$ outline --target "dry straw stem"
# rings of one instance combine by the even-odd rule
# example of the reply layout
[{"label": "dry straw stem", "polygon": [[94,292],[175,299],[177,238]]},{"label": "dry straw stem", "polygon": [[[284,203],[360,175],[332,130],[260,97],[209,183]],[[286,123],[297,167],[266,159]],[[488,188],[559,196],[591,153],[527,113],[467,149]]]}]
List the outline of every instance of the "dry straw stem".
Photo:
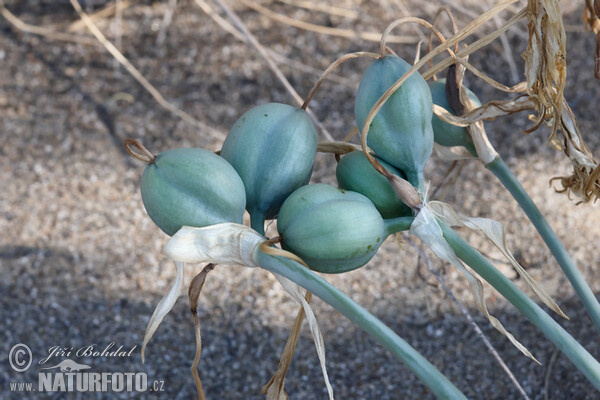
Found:
[{"label": "dry straw stem", "polygon": [[[310,102],[322,84],[333,71],[339,66],[345,62],[352,59],[368,57],[377,59],[381,55],[374,53],[361,51],[359,52],[349,53],[342,56],[335,61],[325,70],[321,76],[316,82],[301,106],[301,108],[306,110]],[[384,53],[385,55],[385,47],[384,49]]]},{"label": "dry straw stem", "polygon": [[[454,17],[452,13],[448,7],[440,7],[436,13],[432,23],[433,27],[437,27],[439,20],[444,13],[447,15],[451,22],[453,35],[454,34],[455,36],[458,32],[458,28]],[[433,33],[434,32],[430,31],[428,37],[427,48],[427,52],[431,52],[433,44]],[[456,43],[453,50],[456,54],[459,49],[458,43]],[[428,64],[429,68],[433,67],[433,60],[429,60]],[[437,79],[434,74],[431,79],[435,80]]]},{"label": "dry straw stem", "polygon": [[126,68],[126,69],[151,95],[158,103],[161,106],[186,122],[197,127],[214,139],[221,141],[224,139],[225,135],[221,132],[196,119],[187,113],[167,101],[162,95],[127,59],[102,33],[87,14],[83,10],[76,0],[70,0],[70,2],[81,19],[96,38],[117,61]]},{"label": "dry straw stem", "polygon": [[[287,16],[276,13],[265,7],[259,4],[249,0],[238,0],[243,4],[252,9],[264,15],[269,18],[281,23],[301,29],[311,31],[322,34],[347,38],[352,39],[361,39],[369,41],[378,42],[381,40],[381,34],[374,32],[364,32],[346,29],[327,27],[297,20]],[[419,40],[412,36],[393,36],[388,39],[389,42],[398,43],[415,43]]]},{"label": "dry straw stem", "polygon": [[[111,2],[101,9],[91,14],[88,14],[90,18],[94,21],[106,18],[116,14],[133,5],[135,1],[123,0]],[[85,23],[81,20],[78,20],[68,25],[67,32],[75,32],[86,29]]]},{"label": "dry straw stem", "polygon": [[535,109],[535,103],[526,95],[521,95],[516,98],[502,101],[498,100],[491,101],[481,106],[468,111],[461,115],[455,115],[446,110],[442,107],[434,105],[434,113],[445,122],[460,127],[466,127],[478,121],[487,120],[492,121],[499,117],[508,115],[523,111]]},{"label": "dry straw stem", "polygon": [[[469,45],[462,48],[455,54],[458,59],[463,58],[475,52],[496,40],[502,34],[526,16],[526,9],[523,9],[511,17],[504,25],[492,32],[486,35]],[[467,37],[478,27],[482,25],[488,20],[505,9],[506,1],[489,10],[485,14],[474,20],[457,34],[451,37],[446,41],[451,42],[450,46],[461,41]],[[435,74],[447,68],[457,61],[451,57],[448,57],[425,71],[422,75],[425,79],[429,79]],[[465,29],[474,24],[476,25],[467,31]],[[439,55],[441,51],[434,55]]]},{"label": "dry straw stem", "polygon": [[[247,43],[249,43],[248,38],[226,20],[219,15],[216,11],[212,9],[208,3],[203,0],[194,0],[196,5],[202,9],[217,25],[240,41]],[[299,70],[303,72],[319,76],[323,73],[321,70],[305,64],[299,61],[291,59],[276,51],[265,47],[265,49],[273,59],[282,64],[285,64],[291,67]],[[350,87],[356,86],[348,79],[332,74],[330,74],[329,79],[339,84]]]},{"label": "dry straw stem", "polygon": [[328,5],[324,4],[314,3],[309,1],[291,0],[276,0],[279,2],[297,7],[316,11],[321,12],[335,16],[338,16],[353,20],[359,18],[359,13],[355,11],[343,8]]},{"label": "dry straw stem", "polygon": [[86,45],[98,45],[98,42],[94,38],[59,32],[57,32],[51,29],[28,24],[22,21],[8,10],[5,5],[4,0],[0,0],[0,14],[11,24],[16,28],[24,32],[43,36],[53,40],[57,40],[78,43]]},{"label": "dry straw stem", "polygon": [[[303,104],[303,100],[273,60],[269,55],[266,50],[250,32],[245,25],[235,13],[221,0],[214,0],[223,10],[239,29],[265,60],[272,71],[292,96],[299,104]],[[315,124],[319,127],[323,134],[328,140],[333,141],[334,139],[328,131],[323,125],[309,109],[305,109]]]}]

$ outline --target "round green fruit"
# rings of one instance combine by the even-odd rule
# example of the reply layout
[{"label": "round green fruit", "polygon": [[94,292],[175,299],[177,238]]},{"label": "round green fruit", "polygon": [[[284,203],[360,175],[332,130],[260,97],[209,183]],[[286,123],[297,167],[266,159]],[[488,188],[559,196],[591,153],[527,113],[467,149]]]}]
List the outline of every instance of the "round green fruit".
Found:
[{"label": "round green fruit", "polygon": [[146,166],[141,181],[141,193],[143,203],[150,217],[160,229],[169,235],[173,235],[183,226],[202,227],[225,222],[242,223],[245,206],[245,195],[244,184],[234,169],[226,160],[207,150],[196,148],[179,148],[166,151],[157,155],[153,162]]},{"label": "round green fruit", "polygon": [[[415,187],[422,188],[423,184],[423,172],[425,165],[431,154],[433,147],[433,131],[431,125],[433,110],[431,95],[428,85],[418,72],[414,72],[389,98],[375,117],[369,127],[367,143],[377,156],[404,172],[409,180]],[[358,128],[362,129],[369,112],[383,94],[401,77],[412,67],[398,56],[389,55],[383,58],[373,61],[361,79],[355,102],[355,117]]]},{"label": "round green fruit", "polygon": [[352,191],[347,191],[323,184],[311,184],[298,189],[291,194],[281,207],[277,222],[277,228],[282,237],[282,247],[293,252],[305,261],[310,268],[319,272],[330,273],[340,273],[360,268],[372,258],[387,235],[383,219],[371,201],[363,195]]},{"label": "round green fruit", "polygon": [[253,228],[262,233],[264,219],[276,216],[285,199],[296,189],[309,181],[313,166],[317,148],[317,134],[313,124],[305,110],[278,103],[269,103],[254,108],[244,114],[235,124],[229,133],[224,143],[220,154],[235,168],[245,185],[247,208],[251,216]]},{"label": "round green fruit", "polygon": [[[360,193],[370,199],[384,219],[413,215],[411,209],[399,200],[392,186],[388,180],[374,168],[366,157],[362,151],[355,151],[343,156],[336,168],[336,175],[339,187],[343,189]],[[405,179],[404,173],[379,158],[379,163],[390,172]]]}]

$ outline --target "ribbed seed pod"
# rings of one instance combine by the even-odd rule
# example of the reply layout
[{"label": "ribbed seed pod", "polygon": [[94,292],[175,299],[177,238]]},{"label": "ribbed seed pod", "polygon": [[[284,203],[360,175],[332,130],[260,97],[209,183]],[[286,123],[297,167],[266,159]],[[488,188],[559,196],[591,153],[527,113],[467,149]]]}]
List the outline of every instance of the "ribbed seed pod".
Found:
[{"label": "ribbed seed pod", "polygon": [[282,236],[282,246],[302,258],[314,270],[326,273],[340,273],[356,269],[366,264],[374,255],[386,236],[384,223],[378,211],[368,198],[356,192],[346,191],[324,184],[311,184],[298,189],[288,197],[281,208],[277,222],[278,231]]},{"label": "ribbed seed pod", "polygon": [[[336,175],[339,187],[343,189],[361,193],[371,200],[383,218],[392,218],[412,215],[411,209],[399,200],[392,186],[387,179],[374,168],[363,153],[359,151],[355,151],[348,154],[343,157],[338,164],[336,170]],[[405,179],[404,173],[379,158],[379,163],[390,172]]]},{"label": "ribbed seed pod", "polygon": [[[434,114],[432,120],[432,124],[435,142],[441,145],[450,147],[455,146],[465,146],[471,153],[476,154],[474,145],[471,137],[466,127],[459,127],[443,121]],[[455,110],[451,107],[446,95],[446,79],[438,79],[437,81],[430,83],[430,87],[433,103],[445,109],[456,116]],[[465,87],[466,92],[469,98],[474,102],[477,107],[481,106],[481,103],[477,97],[472,91]]]},{"label": "ribbed seed pod", "polygon": [[313,124],[305,110],[278,103],[269,103],[254,108],[244,114],[235,124],[229,133],[222,147],[221,156],[230,162],[244,182],[246,192],[247,208],[250,214],[253,228],[263,234],[264,219],[275,217],[284,201],[295,189],[306,184],[311,175],[317,148],[317,135]]},{"label": "ribbed seed pod", "polygon": [[166,151],[157,155],[153,162],[145,167],[141,181],[141,193],[143,203],[150,217],[160,229],[170,236],[174,234],[183,226],[202,227],[225,222],[242,223],[245,204],[245,194],[243,182],[232,166],[224,159],[209,151],[198,148],[179,148]]},{"label": "ribbed seed pod", "polygon": [[[389,98],[375,117],[370,125],[367,141],[368,146],[382,159],[405,173],[408,179],[415,187],[422,188],[424,167],[431,154],[433,146],[433,133],[431,125],[432,112],[432,103],[430,90],[425,80],[416,72],[410,76],[394,94]],[[397,56],[389,55],[383,58],[375,60],[366,71],[361,79],[355,102],[355,117],[357,125],[361,130],[371,109],[379,99],[411,66],[406,62]]]}]

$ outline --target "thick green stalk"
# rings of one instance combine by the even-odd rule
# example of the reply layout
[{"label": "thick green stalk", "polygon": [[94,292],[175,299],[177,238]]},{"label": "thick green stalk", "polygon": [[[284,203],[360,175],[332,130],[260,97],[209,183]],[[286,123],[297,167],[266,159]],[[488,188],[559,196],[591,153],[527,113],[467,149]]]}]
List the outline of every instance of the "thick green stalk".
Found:
[{"label": "thick green stalk", "polygon": [[600,389],[600,363],[591,356],[589,352],[534,302],[528,297],[483,256],[463,239],[451,228],[446,224],[439,222],[445,238],[457,255],[461,259],[479,275],[496,289],[542,332],[577,367],[599,391]]},{"label": "thick green stalk", "polygon": [[396,217],[398,218],[384,219],[385,232],[386,236],[403,231],[409,230],[411,225],[414,220],[414,217]]},{"label": "thick green stalk", "polygon": [[485,166],[493,172],[512,195],[526,214],[534,226],[541,236],[555,258],[581,300],[594,323],[600,330],[600,305],[597,299],[566,250],[544,217],[521,185],[501,158],[498,158]]},{"label": "thick green stalk", "polygon": [[293,281],[320,298],[337,310],[374,338],[379,343],[407,365],[432,391],[439,399],[467,399],[447,378],[412,347],[378,319],[328,282],[300,264],[292,260],[286,258],[264,254],[257,248],[252,256],[262,268],[283,276]]}]

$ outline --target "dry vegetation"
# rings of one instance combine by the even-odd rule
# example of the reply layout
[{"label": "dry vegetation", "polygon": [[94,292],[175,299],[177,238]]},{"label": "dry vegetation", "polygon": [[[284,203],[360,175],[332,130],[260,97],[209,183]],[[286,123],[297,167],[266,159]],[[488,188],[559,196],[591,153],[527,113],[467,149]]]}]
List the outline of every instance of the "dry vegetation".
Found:
[{"label": "dry vegetation", "polygon": [[[6,1],[0,21],[0,259],[2,306],[0,313],[0,337],[7,352],[13,343],[28,343],[35,354],[44,354],[49,346],[115,342],[130,347],[141,343],[144,329],[154,307],[174,276],[174,268],[159,254],[166,238],[143,213],[138,184],[142,168],[129,159],[119,144],[126,137],[139,138],[155,153],[174,147],[195,146],[218,151],[226,132],[241,114],[257,104],[272,101],[296,103],[267,65],[264,59],[213,2],[200,0],[160,1],[80,1],[99,31],[93,36],[68,0]],[[470,398],[518,399],[518,391],[410,245],[389,240],[368,267],[329,280],[383,320],[439,368]],[[305,96],[324,69],[341,54],[356,51],[377,51],[379,44],[372,40],[394,19],[410,15],[432,20],[440,5],[450,8],[460,28],[492,6],[493,1],[336,1],[327,6],[296,0],[255,3],[245,0],[229,3],[299,94]],[[219,266],[209,275],[198,308],[203,330],[204,351],[199,367],[208,399],[261,399],[260,389],[273,373],[297,309],[270,275],[261,271]],[[507,225],[510,246],[521,263],[552,295],[572,320],[560,323],[596,357],[600,356],[596,331],[549,252],[512,199],[480,164],[468,162],[455,166],[434,156],[425,174],[438,196],[466,215],[496,218]],[[549,128],[527,135],[522,132],[533,125],[524,111],[485,126],[491,140],[529,192],[576,261],[594,292],[600,291],[597,248],[600,237],[600,217],[594,204],[579,205],[548,187],[551,177],[571,175],[571,162],[548,145]],[[594,388],[528,322],[491,290],[487,289],[489,308],[541,362],[541,367],[520,354],[477,312],[464,280],[457,272],[434,261],[433,266],[467,307],[531,399],[595,399]],[[315,300],[315,311],[325,338],[329,373],[337,399],[424,399],[432,395],[405,367],[329,307]],[[186,301],[181,299],[150,342],[144,366],[137,352],[131,359],[97,361],[106,371],[148,371],[149,379],[165,379],[166,398],[190,398],[196,394],[189,368],[194,354],[193,320]],[[600,148],[600,136],[596,135],[600,82],[594,79],[595,34],[583,31],[584,2],[563,2],[567,47],[567,78],[564,92],[591,151]],[[345,63],[324,85],[310,106],[333,139],[340,140],[353,128],[353,96],[367,60]],[[523,20],[494,42],[469,57],[471,64],[508,87],[523,81],[524,62],[520,55],[527,48],[527,26]],[[314,348],[307,328],[303,333],[285,385],[294,400],[327,397]],[[414,60],[418,41],[427,39],[427,32],[414,24],[395,30],[388,46],[408,60]],[[525,286],[492,246],[465,231],[472,244],[487,253],[525,291]],[[334,183],[334,156],[318,155],[313,182]],[[526,3],[521,1],[497,16],[467,40],[468,44],[497,28]],[[485,101],[509,98],[468,73],[466,83]],[[14,380],[13,372],[5,364],[0,369],[2,382]],[[100,36],[115,46],[112,56],[98,40]],[[452,26],[442,17],[441,31],[449,37]],[[117,61],[115,54],[122,54],[131,62]]]}]

